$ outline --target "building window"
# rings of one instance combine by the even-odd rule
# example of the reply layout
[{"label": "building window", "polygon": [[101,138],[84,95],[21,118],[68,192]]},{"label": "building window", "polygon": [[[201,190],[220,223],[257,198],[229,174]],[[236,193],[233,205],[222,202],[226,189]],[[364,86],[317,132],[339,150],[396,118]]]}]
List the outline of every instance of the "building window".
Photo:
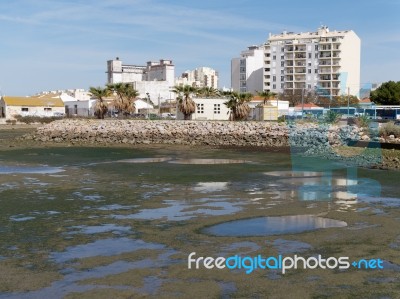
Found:
[{"label": "building window", "polygon": [[273,76],[273,82],[276,82],[276,76]]},{"label": "building window", "polygon": [[273,84],[273,89],[276,89],[276,84]]},{"label": "building window", "polygon": [[311,59],[312,57],[312,53],[308,53],[308,58]]},{"label": "building window", "polygon": [[200,114],[204,114],[204,104],[197,104],[197,113]]},{"label": "building window", "polygon": [[282,69],[281,72],[281,74],[284,74],[284,69]]},{"label": "building window", "polygon": [[284,55],[281,55],[281,60],[284,60]]},{"label": "building window", "polygon": [[273,60],[276,60],[276,55],[274,55],[273,58]]},{"label": "building window", "polygon": [[272,52],[276,52],[276,47],[272,47]]},{"label": "building window", "polygon": [[281,76],[281,81],[284,81],[284,76]]},{"label": "building window", "polygon": [[308,84],[308,89],[311,90],[311,84]]},{"label": "building window", "polygon": [[311,74],[311,69],[308,69],[308,73]]},{"label": "building window", "polygon": [[52,108],[45,107],[44,110],[44,111],[49,112],[53,111],[52,110]]},{"label": "building window", "polygon": [[318,53],[315,53],[315,57],[317,60],[318,56]]},{"label": "building window", "polygon": [[284,61],[281,61],[281,67],[284,67]]},{"label": "building window", "polygon": [[240,72],[246,72],[246,68],[244,67],[240,67]]},{"label": "building window", "polygon": [[317,73],[318,73],[318,69],[315,69],[314,72]]},{"label": "building window", "polygon": [[24,112],[28,112],[29,110],[29,108],[23,108],[25,107],[21,108],[21,111]]},{"label": "building window", "polygon": [[281,89],[284,89],[284,83],[281,83]]},{"label": "building window", "polygon": [[214,104],[214,114],[220,114],[220,104]]},{"label": "building window", "polygon": [[281,52],[284,52],[284,49],[286,48],[282,47],[281,50]]},{"label": "building window", "polygon": [[241,74],[240,76],[240,80],[246,80],[246,75],[245,74]]},{"label": "building window", "polygon": [[318,51],[318,45],[315,45],[315,51]]}]

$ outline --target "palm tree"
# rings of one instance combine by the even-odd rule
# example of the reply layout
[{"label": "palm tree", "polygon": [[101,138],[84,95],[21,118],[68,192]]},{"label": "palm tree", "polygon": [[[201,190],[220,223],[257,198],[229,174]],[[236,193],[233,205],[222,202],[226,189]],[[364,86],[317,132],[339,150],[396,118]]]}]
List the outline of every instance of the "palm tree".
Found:
[{"label": "palm tree", "polygon": [[130,83],[117,83],[113,84],[108,84],[106,87],[118,97],[114,101],[114,107],[122,114],[126,116],[136,111],[134,100],[139,94],[133,87]]},{"label": "palm tree", "polygon": [[263,91],[261,92],[257,91],[257,95],[263,98],[264,102],[264,106],[266,104],[268,100],[270,100],[275,97],[277,96],[277,94],[269,91]]},{"label": "palm tree", "polygon": [[209,98],[216,97],[220,97],[220,91],[212,87],[205,86],[203,87],[198,89],[197,94],[197,96],[202,97]]},{"label": "palm tree", "polygon": [[245,120],[248,116],[250,112],[250,108],[248,104],[247,104],[253,97],[254,96],[250,93],[246,93],[230,92],[228,101],[224,103],[231,111],[230,110],[230,115],[229,119],[234,121],[239,120]]},{"label": "palm tree", "polygon": [[185,85],[183,86],[175,86],[173,90],[172,91],[177,94],[178,109],[182,112],[184,116],[184,120],[189,120],[191,116],[196,110],[196,105],[191,96],[197,92],[197,88],[189,85]]},{"label": "palm tree", "polygon": [[95,87],[90,87],[89,91],[91,95],[97,99],[97,100],[94,107],[95,109],[95,115],[96,115],[98,119],[104,119],[104,115],[108,112],[108,107],[104,99],[104,98],[109,96],[111,91],[107,88]]}]

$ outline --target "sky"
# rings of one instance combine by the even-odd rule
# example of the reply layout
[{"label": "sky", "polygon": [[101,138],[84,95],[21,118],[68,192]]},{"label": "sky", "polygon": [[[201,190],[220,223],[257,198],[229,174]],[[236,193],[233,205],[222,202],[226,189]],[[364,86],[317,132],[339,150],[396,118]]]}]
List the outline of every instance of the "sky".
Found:
[{"label": "sky", "polygon": [[157,61],[161,59],[172,59],[175,66],[175,75],[203,66],[214,68],[220,73],[220,87],[230,87],[230,61],[251,45],[260,45],[267,40],[269,33],[277,34],[286,31],[302,32],[315,31],[323,24],[334,30],[354,30],[362,40],[361,59],[361,83],[385,82],[389,80],[400,81],[400,0],[386,0],[374,1],[364,0],[306,1],[290,0],[282,1],[256,0],[252,1],[236,0],[169,1],[159,0],[0,0],[0,94],[19,96],[29,95],[48,90],[83,88],[87,89],[91,86],[103,86],[106,82],[106,61],[118,57],[126,64],[145,65],[147,61]]}]

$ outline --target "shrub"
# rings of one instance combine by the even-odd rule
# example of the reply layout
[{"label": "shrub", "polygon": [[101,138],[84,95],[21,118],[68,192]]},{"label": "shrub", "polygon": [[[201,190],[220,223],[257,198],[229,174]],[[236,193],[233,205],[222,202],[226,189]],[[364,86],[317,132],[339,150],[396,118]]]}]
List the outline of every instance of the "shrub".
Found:
[{"label": "shrub", "polygon": [[6,121],[7,124],[15,125],[17,121],[16,120],[12,120],[8,119]]},{"label": "shrub", "polygon": [[342,115],[334,111],[329,111],[325,114],[324,118],[324,122],[326,123],[333,124],[337,123],[340,120],[341,116]]},{"label": "shrub", "polygon": [[15,118],[18,122],[27,123],[25,124],[38,123],[44,124],[49,123],[60,119],[63,117],[54,117],[56,116],[48,117],[30,116],[26,116],[16,115]]},{"label": "shrub", "polygon": [[355,120],[356,125],[361,128],[368,128],[370,123],[370,120],[368,116],[366,115],[362,115],[358,116]]},{"label": "shrub", "polygon": [[379,131],[380,136],[385,137],[389,137],[387,136],[393,135],[396,137],[400,137],[400,126],[394,124],[394,122],[391,122],[387,123],[380,128]]}]

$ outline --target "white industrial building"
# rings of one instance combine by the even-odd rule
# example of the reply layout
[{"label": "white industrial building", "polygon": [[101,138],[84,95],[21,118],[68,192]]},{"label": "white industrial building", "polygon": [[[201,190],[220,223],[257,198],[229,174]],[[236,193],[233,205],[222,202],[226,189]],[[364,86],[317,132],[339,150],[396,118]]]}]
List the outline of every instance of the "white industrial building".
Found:
[{"label": "white industrial building", "polygon": [[264,46],[249,46],[247,51],[242,51],[239,58],[233,58],[231,61],[231,86],[234,91],[255,93],[263,90],[263,78],[264,56]]},{"label": "white industrial building", "polygon": [[217,71],[209,67],[200,67],[193,70],[189,70],[184,72],[181,76],[175,79],[175,85],[188,85],[196,87],[210,87],[218,89],[218,82],[219,76]]},{"label": "white industrial building", "polygon": [[360,53],[361,43],[360,39],[352,30],[340,31],[330,31],[328,27],[322,26],[315,32],[298,33],[290,32],[282,32],[281,34],[271,35],[264,45],[264,57],[263,90],[279,93],[284,90],[288,91],[303,90],[317,90],[321,95],[330,96],[336,96],[349,93],[358,96],[360,85]]},{"label": "white industrial building", "polygon": [[162,59],[158,62],[149,61],[146,66],[123,64],[121,60],[117,57],[116,59],[107,61],[107,81],[109,84],[118,83],[132,83],[134,88],[139,92],[139,97],[144,98],[150,97],[152,102],[156,103],[159,101],[163,102],[175,96],[171,91],[175,83],[175,68],[171,60]]}]

